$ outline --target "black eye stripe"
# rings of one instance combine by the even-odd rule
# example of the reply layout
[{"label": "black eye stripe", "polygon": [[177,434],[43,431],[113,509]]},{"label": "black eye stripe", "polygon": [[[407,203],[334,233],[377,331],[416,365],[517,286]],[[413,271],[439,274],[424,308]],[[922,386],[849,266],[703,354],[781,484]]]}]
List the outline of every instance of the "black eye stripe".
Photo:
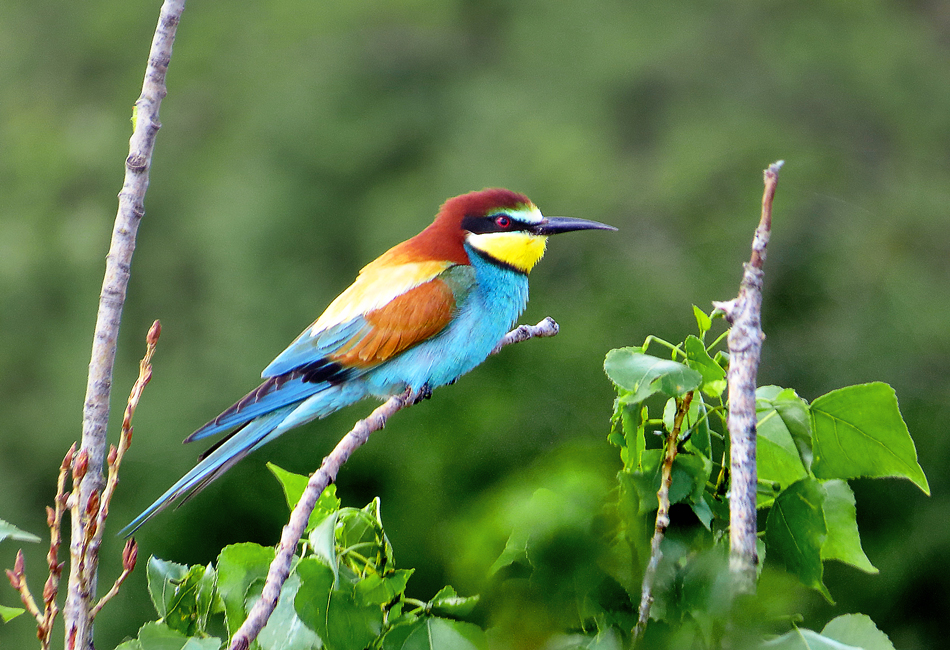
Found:
[{"label": "black eye stripe", "polygon": [[[463,230],[476,234],[480,234],[496,232],[504,232],[527,231],[531,230],[533,226],[518,220],[505,213],[499,213],[490,215],[467,215],[463,217],[461,225]],[[500,218],[507,218],[509,223],[505,226],[499,223]]]}]

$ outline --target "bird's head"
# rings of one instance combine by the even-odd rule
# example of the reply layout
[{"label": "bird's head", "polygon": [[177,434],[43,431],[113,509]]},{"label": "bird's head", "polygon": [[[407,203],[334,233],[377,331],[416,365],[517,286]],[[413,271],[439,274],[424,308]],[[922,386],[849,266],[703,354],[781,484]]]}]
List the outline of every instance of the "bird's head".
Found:
[{"label": "bird's head", "polygon": [[450,199],[444,203],[436,220],[430,227],[440,230],[447,236],[452,229],[456,241],[467,245],[477,253],[492,261],[527,274],[544,255],[547,237],[554,234],[588,229],[617,230],[611,226],[588,220],[564,217],[545,217],[533,202],[523,195],[504,189],[493,188],[464,194]]}]

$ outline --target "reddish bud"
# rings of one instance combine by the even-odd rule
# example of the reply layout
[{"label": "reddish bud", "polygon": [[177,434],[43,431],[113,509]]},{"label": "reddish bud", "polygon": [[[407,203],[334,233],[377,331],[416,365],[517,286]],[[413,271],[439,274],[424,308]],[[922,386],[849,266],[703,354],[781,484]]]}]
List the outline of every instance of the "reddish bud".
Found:
[{"label": "reddish bud", "polygon": [[107,460],[109,466],[113,466],[115,463],[117,458],[118,452],[117,448],[113,445],[110,444],[110,447],[108,455]]},{"label": "reddish bud", "polygon": [[127,541],[123,551],[122,557],[123,561],[123,569],[131,572],[136,565],[138,548],[134,538],[131,538]]},{"label": "reddish bud", "polygon": [[74,441],[72,445],[66,454],[64,458],[63,462],[61,466],[61,470],[65,471],[71,466],[75,455],[76,443]]},{"label": "reddish bud", "polygon": [[52,507],[46,506],[47,522],[47,526],[52,528],[55,522],[55,512]]},{"label": "reddish bud", "polygon": [[20,577],[24,576],[25,568],[25,562],[23,554],[22,549],[17,551],[14,567],[14,572]]},{"label": "reddish bud", "polygon": [[100,505],[100,496],[98,491],[94,491],[90,496],[86,508],[86,514],[91,517],[95,517],[98,513]]},{"label": "reddish bud", "polygon": [[150,329],[147,336],[147,344],[153,346],[157,343],[161,333],[161,325],[159,320],[155,320]]},{"label": "reddish bud", "polygon": [[20,587],[20,580],[18,575],[13,571],[6,569],[5,572],[8,578],[13,589],[19,591]]},{"label": "reddish bud", "polygon": [[44,602],[47,606],[55,600],[57,593],[57,587],[53,576],[50,576],[47,580],[44,586],[43,596]]},{"label": "reddish bud", "polygon": [[88,452],[83,448],[78,454],[73,465],[73,478],[74,482],[82,480],[86,473],[88,468]]}]

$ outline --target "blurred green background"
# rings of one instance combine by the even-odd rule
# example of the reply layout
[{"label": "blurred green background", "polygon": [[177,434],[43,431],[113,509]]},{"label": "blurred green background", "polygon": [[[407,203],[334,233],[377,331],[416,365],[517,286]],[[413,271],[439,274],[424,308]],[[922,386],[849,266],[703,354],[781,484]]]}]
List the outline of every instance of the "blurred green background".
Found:
[{"label": "blurred green background", "polygon": [[[817,628],[838,612],[867,612],[901,649],[941,647],[950,591],[947,415],[950,402],[950,4],[931,0],[797,3],[492,0],[327,3],[273,0],[269,2],[189,3],[178,32],[118,350],[112,425],[113,438],[151,320],[162,319],[163,334],[110,520],[116,531],[190,467],[201,449],[179,445],[181,439],[255,385],[260,371],[373,257],[427,225],[445,197],[496,184],[524,192],[546,212],[600,220],[620,227],[619,233],[582,233],[556,238],[532,278],[532,299],[522,323],[552,315],[563,327],[558,338],[516,345],[417,408],[401,413],[348,463],[338,481],[344,504],[361,506],[376,494],[401,567],[417,567],[408,592],[424,599],[449,582],[463,594],[478,591],[505,531],[487,540],[478,523],[512,491],[544,481],[544,468],[571,460],[579,475],[612,478],[620,461],[605,442],[613,392],[601,369],[605,351],[656,334],[677,341],[695,327],[690,307],[734,296],[759,212],[762,168],[784,158],[767,267],[761,382],[795,387],[807,400],[844,385],[880,379],[894,385],[934,494],[927,499],[906,481],[855,481],[860,529],[878,577],[831,564],[825,576],[839,608],[807,600],[805,623]],[[0,518],[41,534],[61,457],[80,433],[81,405],[98,298],[131,124],[159,2],[4,0],[0,11]],[[368,403],[295,431],[248,459],[182,509],[165,513],[139,532],[140,555],[206,564],[224,543],[275,543],[286,514],[280,489],[263,465],[268,460],[302,474],[312,470]],[[97,622],[97,646],[108,650],[153,616],[140,569]],[[0,646],[34,648],[35,632],[25,617],[0,627]],[[118,571],[121,541],[109,535],[104,546],[101,582],[109,585]],[[44,544],[27,546],[32,588],[42,591]],[[0,565],[11,567],[16,544],[0,545]],[[17,605],[16,593],[3,586],[0,604]]]}]

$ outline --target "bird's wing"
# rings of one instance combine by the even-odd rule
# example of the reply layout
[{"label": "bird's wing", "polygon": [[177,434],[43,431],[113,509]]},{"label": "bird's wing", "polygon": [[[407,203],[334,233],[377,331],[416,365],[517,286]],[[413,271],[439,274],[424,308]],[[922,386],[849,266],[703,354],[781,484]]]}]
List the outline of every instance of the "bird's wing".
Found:
[{"label": "bird's wing", "polygon": [[450,272],[456,264],[446,261],[405,262],[391,265],[384,256],[364,268],[355,282],[330,304],[326,311],[261,373],[264,378],[279,376],[316,362],[332,362],[347,368],[367,369],[440,332],[452,318],[456,304],[456,294],[460,289],[457,273]]},{"label": "bird's wing", "polygon": [[[438,333],[452,320],[458,302],[474,281],[471,267],[441,263],[414,263],[385,267],[381,264],[365,268],[355,283],[330,305],[326,312],[269,365],[263,374],[266,381],[185,439],[189,442],[209,437],[241,425],[272,411],[304,400],[333,386],[363,373],[414,345]],[[332,400],[324,407],[333,411]]]}]

